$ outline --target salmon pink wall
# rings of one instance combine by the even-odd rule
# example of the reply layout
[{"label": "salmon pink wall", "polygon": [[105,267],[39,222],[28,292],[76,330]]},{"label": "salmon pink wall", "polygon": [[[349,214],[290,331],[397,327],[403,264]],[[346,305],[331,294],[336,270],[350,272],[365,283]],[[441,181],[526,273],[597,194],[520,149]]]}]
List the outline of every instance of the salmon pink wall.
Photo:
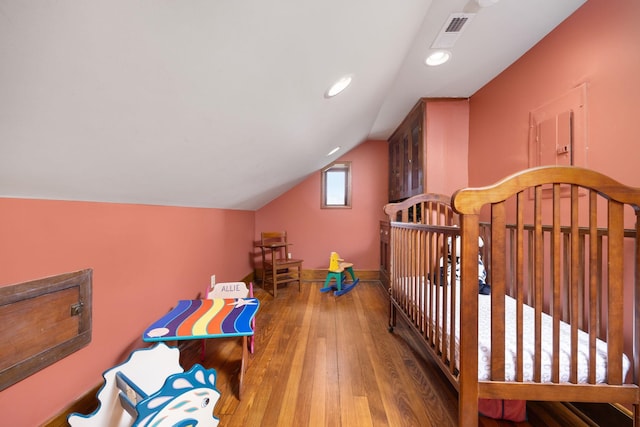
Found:
[{"label": "salmon pink wall", "polygon": [[352,173],[352,209],[320,209],[321,191],[321,171],[316,171],[296,187],[271,202],[256,212],[255,239],[259,240],[261,231],[271,231],[286,230],[293,245],[291,249],[293,257],[304,259],[303,269],[323,269],[328,267],[329,256],[332,251],[338,252],[342,258],[354,263],[354,268],[362,270],[379,270],[379,221],[385,219],[382,209],[388,198],[388,141],[366,141],[338,159],[342,161],[351,161]]},{"label": "salmon pink wall", "polygon": [[[468,185],[468,154],[469,122],[469,103],[467,99],[430,99],[426,104],[425,114],[426,128],[426,141],[425,148],[426,154],[425,171],[427,192],[438,193],[450,195],[455,191]],[[444,164],[451,173],[443,173]]]},{"label": "salmon pink wall", "polygon": [[168,310],[179,299],[196,297],[210,283],[210,275],[215,273],[218,281],[239,280],[251,272],[249,252],[254,238],[254,212],[226,210],[76,202],[11,199],[0,199],[0,286],[87,268],[93,268],[93,339],[89,345],[45,369],[0,392],[0,411],[3,425],[22,426],[40,425],[100,382],[103,371],[122,361],[132,349],[143,346],[141,334],[150,323]]},{"label": "salmon pink wall", "polygon": [[550,34],[504,72],[470,98],[469,180],[471,185],[485,185],[528,166],[529,112],[563,95],[576,86],[587,83],[587,166],[629,185],[640,186],[640,175],[637,171],[640,154],[637,123],[640,116],[640,48],[640,27],[637,23],[640,12],[640,2],[633,0],[621,0],[614,2],[603,0],[589,0]]}]

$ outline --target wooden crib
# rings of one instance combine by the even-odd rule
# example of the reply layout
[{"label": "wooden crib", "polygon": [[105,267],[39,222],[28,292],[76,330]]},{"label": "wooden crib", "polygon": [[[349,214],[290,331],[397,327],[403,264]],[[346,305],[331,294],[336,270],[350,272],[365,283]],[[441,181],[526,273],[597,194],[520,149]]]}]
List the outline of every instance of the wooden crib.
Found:
[{"label": "wooden crib", "polygon": [[[633,408],[634,425],[640,426],[638,374],[640,366],[640,301],[639,276],[640,254],[637,237],[640,189],[627,187],[597,172],[573,167],[542,167],[519,172],[489,187],[460,189],[451,197],[433,194],[424,194],[384,207],[391,222],[390,245],[390,331],[395,326],[397,313],[420,335],[434,359],[459,392],[459,426],[476,426],[478,422],[478,399],[506,399],[577,402],[605,402],[622,404]],[[482,263],[487,270],[486,282],[491,286],[491,295],[479,295],[479,267]]]}]

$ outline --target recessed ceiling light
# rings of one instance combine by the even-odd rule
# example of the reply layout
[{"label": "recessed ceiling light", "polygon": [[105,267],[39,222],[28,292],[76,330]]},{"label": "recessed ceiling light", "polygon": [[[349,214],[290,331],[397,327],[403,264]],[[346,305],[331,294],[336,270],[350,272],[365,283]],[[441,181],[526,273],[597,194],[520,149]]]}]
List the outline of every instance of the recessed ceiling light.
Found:
[{"label": "recessed ceiling light", "polygon": [[341,147],[339,146],[337,146],[328,153],[327,156],[330,156],[334,154],[338,151],[339,151]]},{"label": "recessed ceiling light", "polygon": [[476,0],[477,4],[482,8],[491,6],[497,3],[498,3],[499,0]]},{"label": "recessed ceiling light", "polygon": [[336,96],[349,86],[352,81],[352,75],[348,75],[341,78],[328,89],[325,93],[325,98],[330,98]]},{"label": "recessed ceiling light", "polygon": [[451,52],[444,50],[439,50],[432,53],[426,58],[425,63],[430,66],[435,66],[443,64],[448,61],[451,57]]}]

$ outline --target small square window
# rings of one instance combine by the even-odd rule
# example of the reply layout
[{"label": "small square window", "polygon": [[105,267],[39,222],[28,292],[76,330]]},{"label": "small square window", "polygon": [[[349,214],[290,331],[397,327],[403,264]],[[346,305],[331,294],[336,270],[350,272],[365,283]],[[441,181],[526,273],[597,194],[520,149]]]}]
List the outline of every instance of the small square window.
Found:
[{"label": "small square window", "polygon": [[351,208],[351,162],[335,162],[322,170],[321,177],[322,184],[321,195],[321,208]]}]

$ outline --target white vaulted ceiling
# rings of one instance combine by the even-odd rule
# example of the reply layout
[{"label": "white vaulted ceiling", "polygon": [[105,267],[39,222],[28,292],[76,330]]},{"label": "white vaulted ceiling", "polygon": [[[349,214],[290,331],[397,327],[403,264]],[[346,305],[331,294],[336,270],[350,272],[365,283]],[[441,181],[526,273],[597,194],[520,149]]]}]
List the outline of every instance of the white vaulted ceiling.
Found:
[{"label": "white vaulted ceiling", "polygon": [[[468,97],[501,72],[574,11],[585,0],[503,0],[482,9],[472,0],[326,0],[320,1],[266,0],[0,0],[0,196],[245,209],[256,210],[339,156],[367,139],[386,139],[420,97]],[[451,49],[453,59],[440,67],[427,67],[423,61],[451,12],[476,12]],[[334,81],[346,74],[353,76],[353,83],[340,95],[327,100],[323,94]],[[329,158],[326,154],[337,145],[343,149]]]}]

